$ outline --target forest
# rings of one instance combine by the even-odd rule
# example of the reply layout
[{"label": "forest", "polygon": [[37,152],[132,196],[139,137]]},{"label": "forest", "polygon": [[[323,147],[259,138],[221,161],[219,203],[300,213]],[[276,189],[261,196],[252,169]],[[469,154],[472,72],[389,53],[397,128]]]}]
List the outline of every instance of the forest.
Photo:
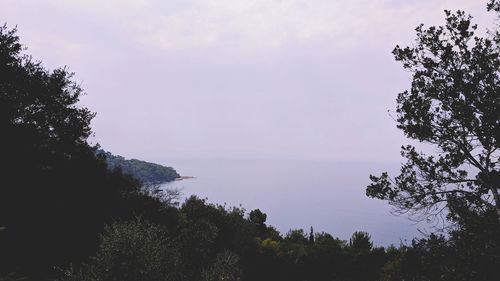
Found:
[{"label": "forest", "polygon": [[[424,220],[445,220],[445,224],[435,229],[435,233],[414,239],[409,243],[384,247],[373,244],[370,233],[356,231],[348,241],[313,229],[293,229],[283,234],[267,223],[267,215],[258,209],[253,210],[210,203],[205,199],[193,196],[181,201],[176,191],[164,190],[143,183],[171,180],[179,176],[175,170],[136,160],[125,160],[107,153],[105,158],[88,142],[93,130],[89,125],[95,114],[78,103],[85,92],[66,67],[49,71],[43,64],[26,53],[15,28],[3,25],[0,29],[0,146],[2,181],[0,188],[0,280],[119,281],[202,280],[206,281],[239,280],[285,280],[289,281],[338,280],[349,281],[388,280],[499,280],[500,254],[500,149],[500,31],[494,30],[481,37],[475,34],[476,27],[466,13],[446,11],[446,25],[435,27],[418,26],[414,46],[394,48],[393,55],[413,77],[411,89],[398,95],[397,125],[408,138],[435,146],[438,155],[425,155],[412,146],[402,146],[402,156],[408,160],[401,167],[401,174],[394,177],[387,173],[369,176],[372,182],[366,189],[367,196],[386,201],[399,211]],[[500,15],[500,1],[488,2],[488,10]]]},{"label": "forest", "polygon": [[140,181],[144,184],[159,184],[172,181],[180,177],[180,176],[173,167],[166,167],[161,165],[136,159],[125,159],[124,157],[110,153],[101,149],[97,149],[97,157],[104,157],[107,165],[109,169],[120,169],[123,174],[129,175]]}]

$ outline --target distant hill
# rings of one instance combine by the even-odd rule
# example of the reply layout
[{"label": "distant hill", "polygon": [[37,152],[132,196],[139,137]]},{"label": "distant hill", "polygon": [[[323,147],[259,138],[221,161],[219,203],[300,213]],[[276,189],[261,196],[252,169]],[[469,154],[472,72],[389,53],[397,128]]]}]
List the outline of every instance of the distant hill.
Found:
[{"label": "distant hill", "polygon": [[121,169],[124,174],[128,174],[144,183],[150,183],[157,184],[172,181],[181,177],[174,168],[165,166],[136,159],[125,159],[124,157],[117,155],[113,155],[112,153],[102,150],[98,150],[97,153],[99,155],[104,155],[109,169],[121,168]]}]

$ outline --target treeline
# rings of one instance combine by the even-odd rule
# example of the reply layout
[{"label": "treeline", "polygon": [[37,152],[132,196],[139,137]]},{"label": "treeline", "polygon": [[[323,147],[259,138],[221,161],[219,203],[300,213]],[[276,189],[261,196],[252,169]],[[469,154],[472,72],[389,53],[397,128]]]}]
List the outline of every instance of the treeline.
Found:
[{"label": "treeline", "polygon": [[290,231],[283,236],[271,226],[266,225],[266,215],[259,210],[254,210],[248,213],[239,208],[229,208],[219,205],[210,204],[196,197],[190,197],[180,207],[166,206],[160,212],[169,220],[159,220],[149,219],[144,216],[113,223],[107,226],[101,236],[97,253],[82,267],[65,271],[62,280],[249,280],[377,280],[385,274],[391,274],[389,267],[386,273],[384,266],[389,263],[394,263],[402,253],[402,249],[377,247],[373,247],[369,234],[364,232],[356,232],[349,241],[344,241],[325,233],[306,232],[302,229]]},{"label": "treeline", "polygon": [[136,159],[125,159],[124,157],[107,152],[101,149],[97,150],[97,155],[105,158],[108,168],[112,170],[116,169],[120,169],[122,173],[133,177],[145,184],[159,184],[175,180],[180,177],[180,176],[174,168],[164,166],[157,164]]},{"label": "treeline", "polygon": [[267,216],[258,209],[247,213],[244,209],[211,204],[194,196],[189,198],[179,207],[168,204],[153,212],[154,218],[143,216],[112,223],[104,228],[96,254],[82,265],[62,272],[61,281],[130,280],[201,280],[208,281],[237,280],[288,281],[325,280],[354,281],[383,280],[387,281],[418,280],[497,280],[497,270],[500,260],[499,227],[491,225],[492,221],[477,221],[477,229],[464,229],[452,231],[450,237],[431,234],[428,238],[414,240],[408,245],[374,247],[369,234],[365,232],[355,232],[349,241],[338,239],[327,233],[314,233],[312,227],[308,233],[302,229],[292,230],[283,235],[266,223]]}]

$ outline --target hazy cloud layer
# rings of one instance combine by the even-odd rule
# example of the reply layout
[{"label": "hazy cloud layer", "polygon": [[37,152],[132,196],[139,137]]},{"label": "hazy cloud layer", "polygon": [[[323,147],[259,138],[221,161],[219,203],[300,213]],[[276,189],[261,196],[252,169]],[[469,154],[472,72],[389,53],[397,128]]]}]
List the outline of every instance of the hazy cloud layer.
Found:
[{"label": "hazy cloud layer", "polygon": [[485,12],[485,2],[474,0],[445,0],[399,1],[395,0],[305,1],[236,0],[108,1],[42,1],[0,0],[0,16],[11,26],[18,25],[22,40],[29,48],[29,52],[51,67],[69,65],[89,94],[83,99],[83,103],[99,114],[94,121],[95,139],[107,149],[128,156],[164,161],[170,158],[197,157],[231,157],[288,158],[343,161],[399,161],[398,147],[405,141],[386,110],[393,109],[396,94],[409,86],[409,77],[392,58],[390,52],[396,43],[409,44],[414,36],[413,29],[418,23],[438,24],[443,22],[443,9],[463,9],[474,14],[480,24],[490,24],[492,17]]}]

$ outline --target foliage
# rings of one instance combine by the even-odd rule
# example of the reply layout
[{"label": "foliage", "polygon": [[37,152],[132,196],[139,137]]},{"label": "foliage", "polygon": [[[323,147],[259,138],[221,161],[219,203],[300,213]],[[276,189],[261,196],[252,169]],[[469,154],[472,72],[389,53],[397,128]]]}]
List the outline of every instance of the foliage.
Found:
[{"label": "foliage", "polygon": [[86,280],[99,281],[107,280],[132,281],[156,281],[180,280],[178,274],[181,270],[179,268],[179,255],[172,241],[168,239],[167,232],[160,226],[151,224],[138,219],[132,221],[121,223],[115,223],[105,228],[97,254],[81,271],[69,270],[63,275],[62,280],[73,281],[82,281]]},{"label": "foliage", "polygon": [[[377,280],[387,259],[384,250],[366,250],[360,251],[350,246],[344,241],[337,239],[326,233],[315,233],[314,243],[306,238],[304,230],[292,230],[284,237],[271,231],[270,237],[263,239],[257,236],[258,231],[250,216],[240,209],[211,204],[197,197],[189,197],[177,210],[178,219],[176,224],[167,226],[161,222],[153,223],[146,222],[144,218],[115,223],[105,229],[97,254],[80,270],[68,269],[58,279],[64,281],[131,280],[146,280],[146,275],[151,280],[156,280],[161,276],[167,280],[335,280]],[[143,277],[137,277],[140,271]]]},{"label": "foliage", "polygon": [[424,239],[414,239],[411,246],[402,246],[398,249],[393,249],[394,255],[384,267],[381,280],[464,280],[497,280],[497,270],[500,265],[500,242],[498,238],[500,233],[498,226],[492,229],[481,227],[481,229],[461,229],[452,231],[448,238],[441,235],[436,235],[432,234],[428,237]]},{"label": "foliage", "polygon": [[180,177],[176,170],[171,167],[167,167],[157,164],[135,159],[130,159],[128,160],[121,156],[114,155],[103,150],[98,150],[97,154],[105,158],[107,164],[110,170],[120,169],[122,173],[133,177],[145,184],[157,184],[172,181]]},{"label": "foliage", "polygon": [[213,263],[206,269],[202,270],[202,281],[218,281],[222,280],[226,281],[234,281],[241,280],[240,275],[240,270],[238,265],[239,257],[235,254],[229,251],[225,251],[217,255]]},{"label": "foliage", "polygon": [[140,190],[140,184],[135,180],[116,171],[108,171],[105,162],[95,156],[95,149],[88,145],[87,140],[91,133],[90,122],[95,114],[77,104],[84,93],[78,84],[72,80],[72,74],[65,68],[59,68],[52,71],[45,69],[41,63],[24,54],[15,29],[10,30],[4,25],[0,29],[0,130],[2,134],[0,141],[2,183],[0,190],[0,275],[17,272],[31,280],[42,280],[53,275],[53,266],[64,266],[70,263],[79,263],[95,252],[99,235],[106,223],[110,223],[113,219],[130,218],[136,215],[147,214],[156,220],[169,216],[168,207],[162,204],[160,200],[144,195]]},{"label": "foliage", "polygon": [[370,251],[374,245],[372,244],[370,235],[366,232],[360,231],[356,231],[358,232],[353,233],[349,243],[350,247],[356,250],[361,251]]},{"label": "foliage", "polygon": [[369,176],[373,182],[367,189],[367,196],[387,200],[401,211],[419,215],[429,219],[451,212],[449,219],[455,219],[457,208],[462,207],[471,212],[482,214],[495,210],[500,217],[500,199],[498,193],[500,186],[500,153],[499,149],[500,115],[500,80],[498,75],[500,66],[500,50],[496,38],[491,34],[483,38],[475,36],[476,26],[471,23],[471,17],[460,11],[453,13],[446,11],[446,25],[426,28],[422,25],[416,28],[417,38],[414,46],[404,48],[397,46],[393,52],[397,61],[402,62],[404,68],[414,75],[410,91],[405,91],[399,94],[397,99],[398,127],[408,137],[433,146],[438,153],[429,156],[417,151],[415,147],[410,145],[403,147],[401,154],[408,160],[401,168],[401,175],[391,179],[386,172],[379,176]]},{"label": "foliage", "polygon": [[[383,267],[382,280],[498,280],[497,270],[500,265],[500,199],[498,193],[500,186],[500,81],[499,77],[500,61],[500,36],[498,31],[488,32],[485,37],[474,36],[477,26],[471,23],[471,17],[460,11],[453,13],[446,11],[446,25],[426,28],[422,24],[417,29],[417,40],[413,47],[396,47],[393,52],[397,61],[403,62],[403,67],[413,74],[411,90],[399,94],[397,100],[398,126],[408,137],[433,146],[438,153],[428,156],[411,146],[402,147],[402,154],[408,161],[402,165],[400,175],[391,179],[386,172],[379,176],[370,176],[372,183],[367,189],[367,196],[387,200],[402,212],[408,212],[421,218],[432,219],[443,216],[453,223],[448,229],[446,236],[432,234],[422,239],[414,239],[410,246],[403,245],[398,249],[392,248],[386,252],[388,261]],[[500,2],[493,0],[488,3],[488,10],[500,11]]]}]

